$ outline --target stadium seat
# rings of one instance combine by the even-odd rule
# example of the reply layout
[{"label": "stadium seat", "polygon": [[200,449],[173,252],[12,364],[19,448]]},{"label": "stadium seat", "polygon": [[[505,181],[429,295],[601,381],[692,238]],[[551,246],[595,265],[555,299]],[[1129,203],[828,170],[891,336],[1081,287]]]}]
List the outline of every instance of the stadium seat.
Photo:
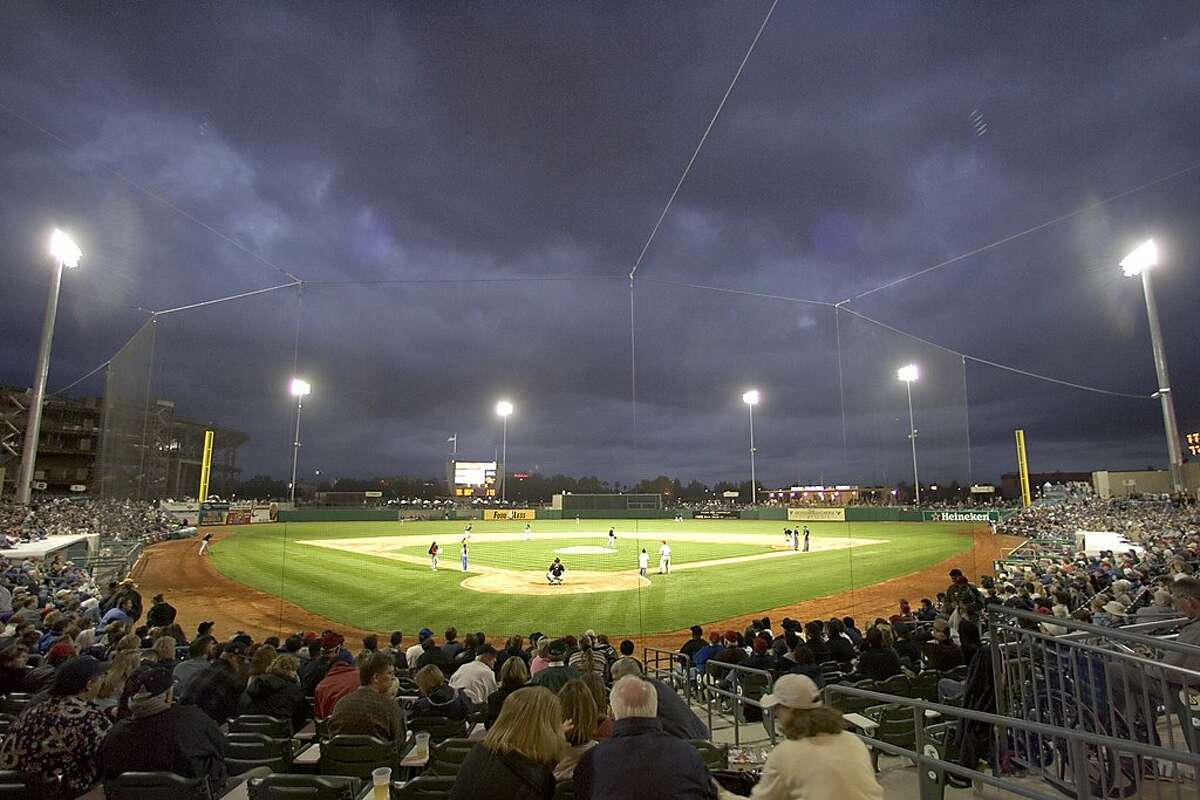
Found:
[{"label": "stadium seat", "polygon": [[435,716],[415,717],[409,721],[409,728],[413,733],[426,732],[430,734],[431,742],[439,742],[454,738],[466,738],[468,731],[465,721],[451,720],[445,717]]},{"label": "stadium seat", "polygon": [[33,695],[25,693],[12,692],[0,698],[0,713],[14,716],[18,716],[25,708],[29,706],[33,699]]},{"label": "stadium seat", "polygon": [[891,677],[883,681],[877,682],[874,691],[885,694],[890,694],[909,697],[911,690],[911,684],[910,680],[906,675],[900,674]]},{"label": "stadium seat", "polygon": [[290,720],[263,715],[242,715],[230,720],[229,727],[229,733],[255,733],[264,735],[271,738],[280,739],[288,739],[293,735]]},{"label": "stadium seat", "polygon": [[359,793],[362,783],[359,779],[347,776],[333,776],[272,774],[263,778],[252,779],[247,783],[248,800],[355,800]]},{"label": "stadium seat", "polygon": [[553,800],[572,800],[576,796],[572,779],[556,783]]},{"label": "stadium seat", "polygon": [[[766,692],[766,688],[769,681],[765,676],[748,673],[739,676],[739,693],[743,698],[756,701],[760,700]],[[760,722],[763,718],[763,710],[757,706],[739,703],[740,718],[748,722]]]},{"label": "stadium seat", "polygon": [[932,702],[938,702],[938,683],[941,677],[940,671],[932,670],[926,670],[917,674],[911,681],[911,697]]},{"label": "stadium seat", "polygon": [[211,796],[206,777],[186,778],[170,772],[126,772],[103,784],[106,800],[210,800]]},{"label": "stadium seat", "polygon": [[449,796],[456,780],[455,776],[428,776],[424,775],[404,784],[393,793],[394,800],[446,800]]},{"label": "stadium seat", "polygon": [[[946,762],[958,762],[957,743],[957,721],[927,725],[924,729],[926,738],[921,747],[925,755],[934,757]],[[921,771],[920,779],[923,785],[921,792],[922,797],[943,797],[946,785],[956,788],[971,788],[971,780],[946,772],[938,766],[932,765]]]},{"label": "stadium seat", "polygon": [[729,768],[729,754],[727,745],[716,745],[709,741],[700,739],[687,740],[697,749],[701,756],[707,769],[711,772],[718,770],[724,770]]},{"label": "stadium seat", "polygon": [[291,739],[278,739],[255,733],[231,733],[226,737],[225,760],[229,774],[235,776],[254,768],[264,766],[270,768],[273,773],[285,773],[290,771],[293,751]]},{"label": "stadium seat", "polygon": [[[912,707],[898,704],[873,705],[866,710],[865,715],[877,723],[878,727],[870,733],[871,737],[887,744],[911,750],[915,749],[915,724]],[[879,750],[871,748],[872,766],[878,771]]]},{"label": "stadium seat", "polygon": [[393,774],[399,774],[400,768],[396,745],[392,743],[372,736],[358,735],[337,735],[322,744],[319,771],[321,775],[348,776],[364,779],[370,779],[372,771],[377,767],[388,766],[393,769]]},{"label": "stadium seat", "polygon": [[463,762],[476,743],[468,739],[460,738],[450,738],[432,746],[426,774],[452,776],[457,774]]},{"label": "stadium seat", "polygon": [[17,771],[4,770],[0,772],[0,800],[56,800],[60,795],[57,784],[48,784],[33,776]]},{"label": "stadium seat", "polygon": [[13,723],[15,723],[17,719],[16,715],[4,713],[0,713],[0,741],[2,741],[4,736],[7,734]]}]

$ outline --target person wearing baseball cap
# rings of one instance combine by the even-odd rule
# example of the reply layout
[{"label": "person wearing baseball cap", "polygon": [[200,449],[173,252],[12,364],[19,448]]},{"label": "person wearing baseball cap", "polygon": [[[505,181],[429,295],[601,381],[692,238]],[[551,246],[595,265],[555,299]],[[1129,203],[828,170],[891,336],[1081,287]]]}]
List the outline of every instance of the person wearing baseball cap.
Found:
[{"label": "person wearing baseball cap", "polygon": [[[837,708],[823,704],[816,684],[807,676],[787,673],[775,682],[774,691],[761,697],[762,706],[774,709],[776,725],[786,737],[768,756],[759,781],[750,796],[755,800],[787,800],[800,797],[813,800],[883,800],[883,791],[876,779],[868,749],[858,737],[846,730],[841,713]],[[721,798],[736,797],[723,791]]]},{"label": "person wearing baseball cap", "polygon": [[187,696],[181,698],[183,702],[199,706],[217,725],[222,725],[237,715],[239,701],[246,682],[241,673],[242,668],[246,663],[248,650],[242,642],[235,640],[219,646],[219,653],[209,667],[196,676],[190,684]]},{"label": "person wearing baseball cap", "polygon": [[46,700],[31,705],[10,728],[0,752],[0,769],[21,771],[48,782],[61,775],[62,796],[74,797],[87,791],[97,779],[98,769],[97,755],[102,740],[112,725],[94,701],[108,666],[90,656],[76,656],[65,661],[55,674]]},{"label": "person wearing baseball cap", "polygon": [[102,780],[112,779],[124,772],[172,772],[187,778],[207,777],[213,796],[218,796],[226,780],[226,769],[223,756],[223,737],[216,723],[198,706],[175,704],[171,672],[159,666],[149,665],[138,669],[127,679],[121,703],[128,708],[129,716],[120,720],[104,738],[99,753]]}]

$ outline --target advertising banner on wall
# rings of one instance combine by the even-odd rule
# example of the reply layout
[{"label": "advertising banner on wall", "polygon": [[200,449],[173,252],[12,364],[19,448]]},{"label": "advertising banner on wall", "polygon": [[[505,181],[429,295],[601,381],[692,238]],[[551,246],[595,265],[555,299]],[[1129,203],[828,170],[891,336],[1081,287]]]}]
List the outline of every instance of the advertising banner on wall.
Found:
[{"label": "advertising banner on wall", "polygon": [[489,509],[483,511],[483,520],[534,520],[536,517],[536,510],[532,509]]},{"label": "advertising banner on wall", "polygon": [[198,524],[202,526],[213,525],[224,525],[229,511],[229,503],[206,502],[200,504],[199,513],[199,520]]},{"label": "advertising banner on wall", "polygon": [[198,502],[176,501],[164,501],[160,502],[159,506],[160,510],[170,513],[177,519],[185,525],[195,526],[199,524],[200,514],[200,505]]},{"label": "advertising banner on wall", "polygon": [[1000,513],[995,511],[971,511],[951,510],[949,511],[927,511],[923,512],[924,521],[937,522],[975,522],[986,523],[1000,520]]},{"label": "advertising banner on wall", "polygon": [[804,508],[788,507],[787,512],[787,520],[792,521],[826,521],[845,522],[845,508]]},{"label": "advertising banner on wall", "polygon": [[252,511],[251,518],[251,523],[268,523],[277,521],[278,507],[276,503],[256,503]]}]

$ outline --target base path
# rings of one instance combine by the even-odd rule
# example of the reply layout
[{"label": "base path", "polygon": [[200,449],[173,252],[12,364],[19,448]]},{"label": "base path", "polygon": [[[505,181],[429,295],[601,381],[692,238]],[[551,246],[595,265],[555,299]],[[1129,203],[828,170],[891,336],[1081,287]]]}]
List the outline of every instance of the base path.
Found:
[{"label": "base path", "polygon": [[[200,536],[211,529],[217,542],[233,533],[223,528],[204,529],[193,539],[158,543],[145,549],[132,574],[144,599],[162,591],[178,611],[177,621],[191,637],[200,621],[214,621],[214,634],[222,640],[241,630],[257,639],[300,631],[337,630],[351,640],[369,633],[379,634],[387,631],[369,631],[326,619],[292,603],[232,581],[218,572],[209,557],[199,557]],[[904,597],[916,605],[921,597],[933,597],[948,586],[947,572],[956,566],[976,582],[981,575],[992,575],[992,563],[1025,541],[1018,537],[995,535],[985,531],[974,534],[973,548],[918,572],[840,594],[709,623],[706,627],[713,630],[742,629],[755,617],[770,616],[776,625],[785,616],[806,620],[852,615],[865,624],[878,616],[887,617],[896,611],[898,599]],[[637,631],[609,632],[612,639],[627,638],[652,646],[677,647],[690,635],[686,629],[643,637]],[[489,637],[499,642],[504,637],[497,631]]]}]

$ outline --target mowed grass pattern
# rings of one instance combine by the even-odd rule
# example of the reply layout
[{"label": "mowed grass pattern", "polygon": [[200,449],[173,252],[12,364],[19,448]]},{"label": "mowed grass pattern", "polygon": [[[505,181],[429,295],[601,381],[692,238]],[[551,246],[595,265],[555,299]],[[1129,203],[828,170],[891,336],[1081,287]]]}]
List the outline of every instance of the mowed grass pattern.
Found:
[{"label": "mowed grass pattern", "polygon": [[[636,569],[636,552],[645,546],[651,557],[651,585],[640,590],[552,596],[482,593],[460,587],[458,548],[464,525],[462,521],[297,523],[242,527],[213,547],[212,556],[217,569],[232,580],[285,599],[326,618],[364,629],[413,631],[425,625],[440,631],[451,625],[492,634],[538,631],[575,634],[589,627],[613,633],[654,633],[710,622],[863,587],[915,571],[971,548],[966,525],[935,523],[808,523],[814,541],[845,542],[847,538],[883,540],[878,544],[675,572],[668,576],[656,576],[659,538],[671,539],[674,563],[764,553],[772,548],[756,544],[717,544],[674,541],[671,534],[697,531],[776,535],[783,545],[783,521],[691,520],[588,520],[582,521],[533,521],[534,534],[594,532],[594,538],[559,538],[529,542],[485,543],[479,534],[523,531],[524,522],[473,522],[472,563],[541,572],[559,547],[603,544],[610,524],[617,529],[619,554],[561,556],[574,569]],[[418,534],[445,547],[441,570],[434,574],[428,566],[296,543],[301,540],[374,537]],[[424,556],[424,547],[400,551]]]}]

